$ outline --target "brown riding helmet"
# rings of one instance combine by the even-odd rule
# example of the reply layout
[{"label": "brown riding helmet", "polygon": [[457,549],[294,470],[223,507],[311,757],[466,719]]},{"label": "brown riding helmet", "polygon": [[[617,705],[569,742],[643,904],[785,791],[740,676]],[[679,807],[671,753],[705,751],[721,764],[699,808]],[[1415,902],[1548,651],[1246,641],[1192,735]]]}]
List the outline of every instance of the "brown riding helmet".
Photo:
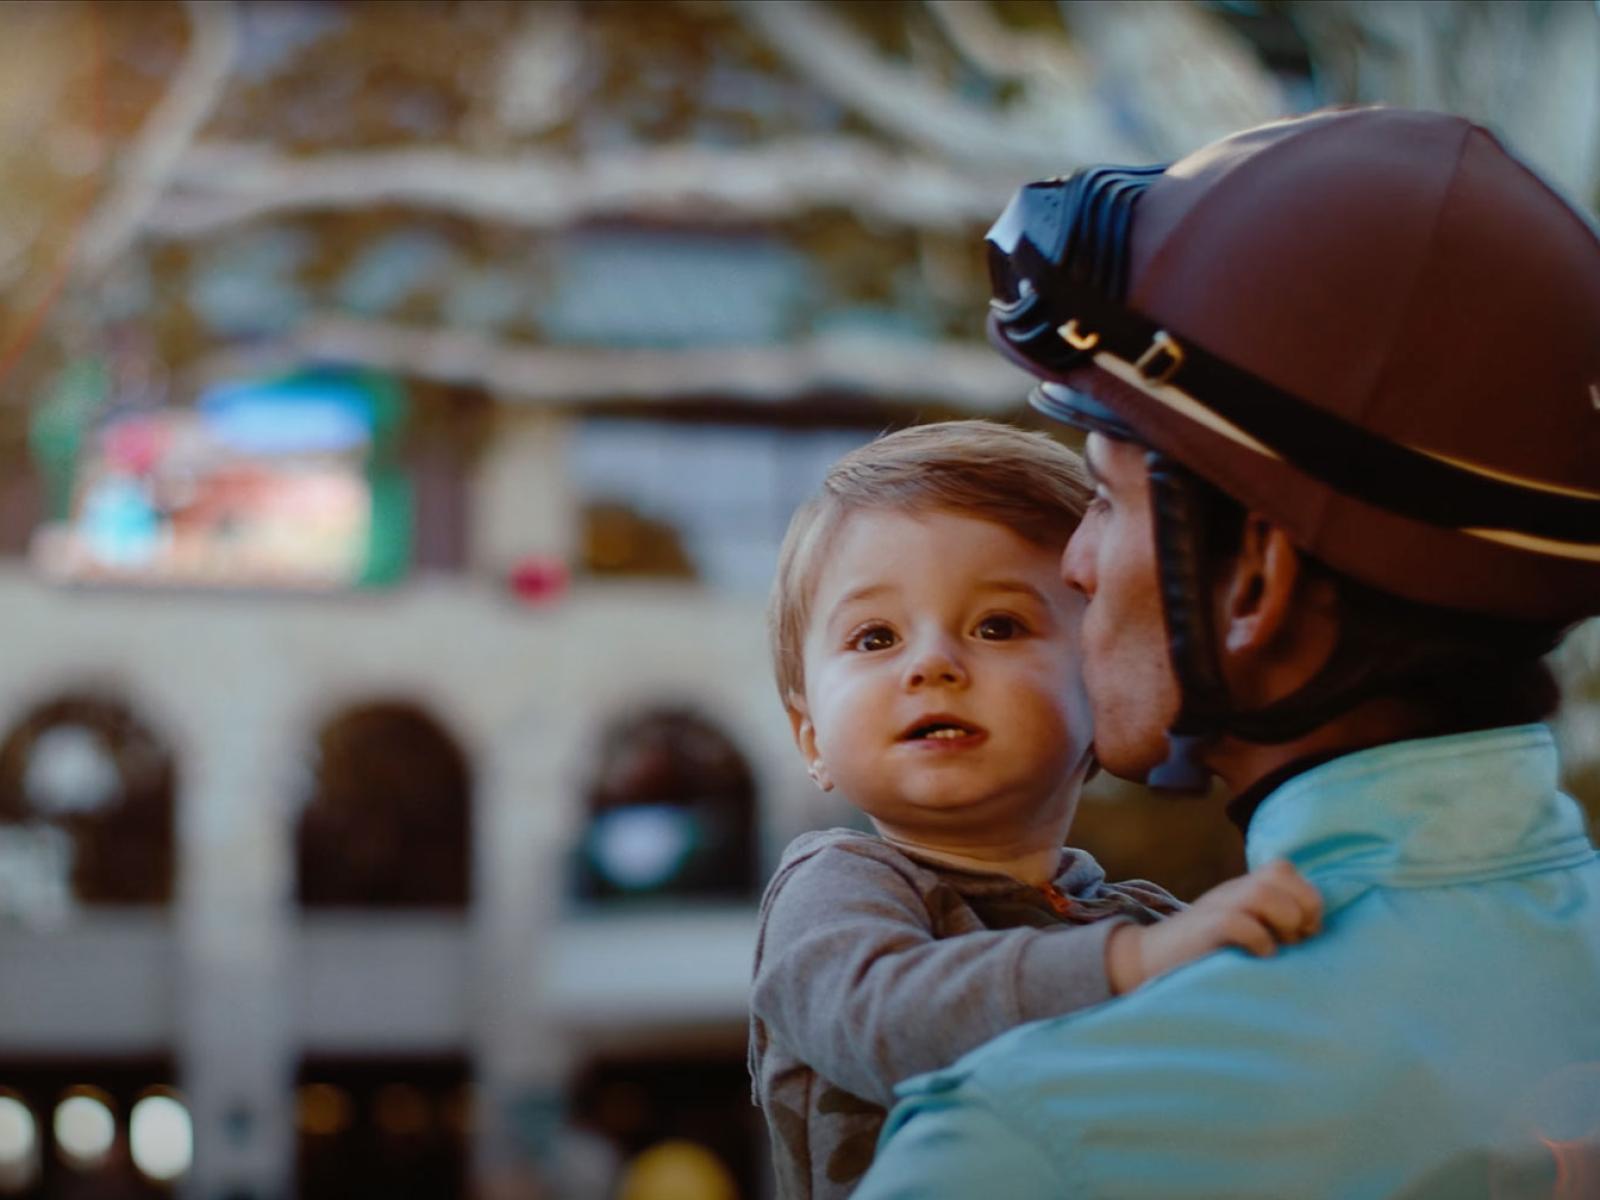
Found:
[{"label": "brown riding helmet", "polygon": [[1520,622],[1560,626],[1600,612],[1600,240],[1585,218],[1480,127],[1456,116],[1378,108],[1325,111],[1240,132],[1164,168],[1098,168],[1023,188],[989,236],[996,290],[990,335],[1004,352],[1044,380],[1034,402],[1060,419],[1125,435],[1167,456],[1282,526],[1304,551],[1365,584],[1419,603]]}]

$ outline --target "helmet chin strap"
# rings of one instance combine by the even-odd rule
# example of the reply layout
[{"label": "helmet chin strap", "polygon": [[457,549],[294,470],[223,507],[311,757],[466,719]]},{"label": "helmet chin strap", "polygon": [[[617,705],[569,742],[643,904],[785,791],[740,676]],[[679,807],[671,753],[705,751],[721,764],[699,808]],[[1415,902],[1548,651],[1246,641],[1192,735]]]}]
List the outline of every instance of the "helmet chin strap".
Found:
[{"label": "helmet chin strap", "polygon": [[1198,760],[1202,747],[1220,730],[1230,706],[1217,655],[1211,605],[1203,503],[1195,476],[1164,455],[1152,450],[1146,453],[1160,593],[1168,637],[1169,654],[1180,695],[1180,711],[1167,732],[1168,757],[1149,772],[1145,781],[1152,788],[1183,792],[1203,792],[1209,789],[1210,773]]},{"label": "helmet chin strap", "polygon": [[[1369,656],[1345,637],[1327,663],[1303,687],[1260,710],[1240,711],[1234,707],[1222,674],[1215,633],[1212,584],[1213,556],[1208,540],[1208,489],[1195,474],[1163,453],[1146,449],[1159,592],[1167,635],[1169,657],[1180,697],[1179,711],[1166,733],[1167,756],[1144,776],[1148,787],[1174,792],[1203,793],[1209,790],[1211,774],[1199,758],[1204,748],[1224,733],[1262,744],[1279,744],[1294,740],[1380,690],[1385,676],[1372,670]],[[1137,435],[1090,398],[1073,392],[1070,406],[1050,384],[1035,391],[1034,406],[1075,426],[1119,440],[1137,442]]]},{"label": "helmet chin strap", "polygon": [[[1170,659],[1180,698],[1179,712],[1167,732],[1168,756],[1148,773],[1145,782],[1153,788],[1183,792],[1207,791],[1211,773],[1200,763],[1201,752],[1218,737],[1228,735],[1263,745],[1280,745],[1301,738],[1334,717],[1404,681],[1405,624],[1396,623],[1386,638],[1363,633],[1359,625],[1342,628],[1335,650],[1313,675],[1293,692],[1255,710],[1239,710],[1231,700],[1221,670],[1215,630],[1212,547],[1208,546],[1207,497],[1203,484],[1190,471],[1157,451],[1146,451],[1155,553]],[[1558,639],[1544,626],[1513,627],[1472,618],[1455,618],[1429,611],[1425,618],[1433,630],[1453,621],[1462,626],[1463,636],[1476,644],[1503,643],[1514,656],[1538,657]],[[1386,603],[1381,597],[1367,603]]]},{"label": "helmet chin strap", "polygon": [[1199,759],[1203,749],[1225,733],[1262,744],[1281,744],[1305,735],[1341,710],[1371,694],[1378,682],[1359,656],[1336,651],[1311,679],[1294,693],[1258,710],[1240,711],[1231,700],[1221,669],[1215,630],[1212,547],[1208,544],[1207,499],[1203,484],[1192,472],[1158,451],[1146,451],[1157,568],[1170,659],[1180,698],[1179,712],[1166,733],[1168,756],[1145,777],[1149,787],[1176,792],[1203,792],[1209,789],[1211,774]]},{"label": "helmet chin strap", "polygon": [[1144,781],[1149,788],[1163,791],[1191,794],[1203,794],[1210,790],[1211,772],[1199,761],[1199,752],[1206,739],[1176,734],[1169,730],[1167,736],[1168,756],[1147,774]]}]

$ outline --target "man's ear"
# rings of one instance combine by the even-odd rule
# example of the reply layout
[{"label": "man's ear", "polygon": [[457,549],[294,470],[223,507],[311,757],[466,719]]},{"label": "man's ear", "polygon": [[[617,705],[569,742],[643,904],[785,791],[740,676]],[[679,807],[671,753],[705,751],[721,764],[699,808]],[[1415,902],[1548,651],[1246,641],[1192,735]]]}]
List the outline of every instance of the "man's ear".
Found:
[{"label": "man's ear", "polygon": [[1283,529],[1253,512],[1246,517],[1240,549],[1220,588],[1218,606],[1218,651],[1223,672],[1235,701],[1250,707],[1262,706],[1293,692],[1316,674],[1336,648],[1340,623],[1336,591],[1325,575],[1314,570]]},{"label": "man's ear", "polygon": [[804,698],[790,693],[786,706],[796,746],[807,764],[808,773],[820,790],[827,792],[833,789],[833,785],[817,747],[814,727],[806,710]]},{"label": "man's ear", "polygon": [[1240,548],[1227,577],[1221,601],[1220,647],[1227,658],[1254,657],[1269,649],[1279,640],[1291,618],[1302,573],[1302,559],[1286,533],[1277,525],[1252,512],[1246,516]]}]

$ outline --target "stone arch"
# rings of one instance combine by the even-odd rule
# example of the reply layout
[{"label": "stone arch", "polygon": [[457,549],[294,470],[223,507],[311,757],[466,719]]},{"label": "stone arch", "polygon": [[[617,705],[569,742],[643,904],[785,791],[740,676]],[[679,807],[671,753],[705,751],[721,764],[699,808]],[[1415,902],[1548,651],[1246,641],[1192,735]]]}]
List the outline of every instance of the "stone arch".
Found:
[{"label": "stone arch", "polygon": [[71,894],[79,902],[96,905],[169,903],[174,893],[176,767],[170,746],[125,700],[109,694],[87,691],[67,693],[36,706],[14,725],[0,745],[0,822],[16,837],[35,837],[42,852],[53,843],[69,847]]},{"label": "stone arch", "polygon": [[303,907],[349,907],[463,909],[470,903],[472,852],[472,772],[468,756],[454,736],[422,706],[409,700],[376,700],[341,710],[317,731],[309,776],[311,794],[296,829],[297,899]]},{"label": "stone arch", "polygon": [[586,818],[576,871],[576,891],[579,899],[607,899],[625,896],[746,897],[756,889],[757,830],[755,781],[748,760],[718,724],[688,706],[666,705],[644,709],[616,718],[602,733],[585,797]]}]

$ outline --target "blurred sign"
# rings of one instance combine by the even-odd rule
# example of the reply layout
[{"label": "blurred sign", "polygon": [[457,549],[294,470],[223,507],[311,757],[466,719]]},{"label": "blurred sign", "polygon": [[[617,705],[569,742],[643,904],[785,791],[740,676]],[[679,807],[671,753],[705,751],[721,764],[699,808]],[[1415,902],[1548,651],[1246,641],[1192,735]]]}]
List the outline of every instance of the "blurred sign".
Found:
[{"label": "blurred sign", "polygon": [[42,528],[35,540],[35,561],[47,575],[62,580],[254,587],[334,588],[386,582],[400,572],[409,551],[409,504],[404,482],[387,463],[385,442],[398,418],[399,396],[385,381],[350,372],[307,372],[275,380],[222,386],[203,395],[195,407],[142,410],[113,415],[76,441],[67,517]]}]

